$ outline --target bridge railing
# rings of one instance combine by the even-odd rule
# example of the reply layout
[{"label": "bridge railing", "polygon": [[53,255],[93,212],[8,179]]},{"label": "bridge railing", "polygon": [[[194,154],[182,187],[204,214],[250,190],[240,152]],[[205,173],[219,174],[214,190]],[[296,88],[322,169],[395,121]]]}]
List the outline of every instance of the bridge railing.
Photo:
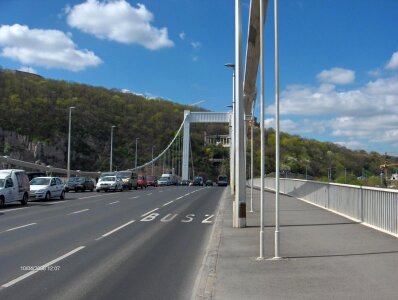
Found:
[{"label": "bridge railing", "polygon": [[[318,206],[340,214],[374,228],[388,233],[398,237],[398,191],[394,190],[341,184],[311,181],[296,179],[281,179],[280,184],[280,192],[287,195],[306,201]],[[275,191],[275,178],[265,178],[265,188]],[[254,179],[254,186],[260,187],[260,179]]]}]

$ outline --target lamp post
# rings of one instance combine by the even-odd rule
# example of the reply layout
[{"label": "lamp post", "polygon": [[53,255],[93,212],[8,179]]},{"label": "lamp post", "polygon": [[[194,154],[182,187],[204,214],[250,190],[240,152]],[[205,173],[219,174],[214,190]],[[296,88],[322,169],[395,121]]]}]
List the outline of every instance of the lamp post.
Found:
[{"label": "lamp post", "polygon": [[135,141],[136,139],[135,148],[135,170],[137,167],[137,156],[138,152],[137,154],[138,146],[138,140],[141,138],[136,138]]},{"label": "lamp post", "polygon": [[67,163],[67,178],[69,181],[70,175],[70,161],[71,143],[71,125],[72,109],[76,108],[72,106],[70,107],[69,108],[69,123],[68,140],[68,146]]},{"label": "lamp post", "polygon": [[154,173],[154,164],[153,160],[154,152],[154,146],[152,146],[152,168],[151,173],[152,177]]},{"label": "lamp post", "polygon": [[113,125],[111,127],[111,140],[110,155],[110,172],[112,172],[112,168],[113,156],[113,129],[117,126]]},{"label": "lamp post", "polygon": [[230,143],[230,178],[231,194],[234,194],[235,190],[235,126],[236,122],[235,111],[235,64],[231,63],[227,63],[224,65],[228,68],[230,68],[233,70],[232,83],[232,115]]}]

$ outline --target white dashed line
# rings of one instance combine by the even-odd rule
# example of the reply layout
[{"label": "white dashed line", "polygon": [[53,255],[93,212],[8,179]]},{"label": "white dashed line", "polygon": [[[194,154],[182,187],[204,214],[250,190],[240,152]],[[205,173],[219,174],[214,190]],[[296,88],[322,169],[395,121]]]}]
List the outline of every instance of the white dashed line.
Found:
[{"label": "white dashed line", "polygon": [[31,223],[29,224],[28,224],[12,228],[5,230],[1,232],[0,233],[8,232],[23,228],[35,225],[38,223]]},{"label": "white dashed line", "polygon": [[131,220],[133,221],[130,221],[110,231],[102,235],[102,237],[104,237],[108,236],[117,231],[135,222],[135,220]]},{"label": "white dashed line", "polygon": [[36,270],[33,270],[7,283],[2,285],[1,287],[3,288],[7,288],[29,277],[42,270],[46,270],[47,268],[48,267],[77,252],[85,248],[85,246],[81,246],[77,248],[53,260],[41,266],[36,268]]},{"label": "white dashed line", "polygon": [[148,196],[153,194],[151,193],[149,193],[145,195],[147,195]]},{"label": "white dashed line", "polygon": [[90,210],[88,209],[84,209],[82,210],[70,213],[68,215],[76,214],[84,212]]},{"label": "white dashed line", "polygon": [[168,205],[174,202],[174,200],[171,201],[167,203],[163,204],[163,207]]},{"label": "white dashed line", "polygon": [[121,201],[116,201],[112,202],[107,204],[107,205],[111,205],[119,203]]},{"label": "white dashed line", "polygon": [[134,196],[136,197],[132,197],[132,199],[136,199],[140,197],[138,196]]},{"label": "white dashed line", "polygon": [[140,216],[142,217],[146,217],[144,216],[148,215],[153,212],[158,210],[160,208],[157,208],[153,209],[153,210],[146,213],[142,215]]}]

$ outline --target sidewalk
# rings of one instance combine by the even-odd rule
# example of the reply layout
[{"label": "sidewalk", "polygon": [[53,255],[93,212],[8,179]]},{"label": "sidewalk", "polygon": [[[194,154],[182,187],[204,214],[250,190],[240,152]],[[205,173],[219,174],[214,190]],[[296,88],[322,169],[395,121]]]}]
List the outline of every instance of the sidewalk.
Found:
[{"label": "sidewalk", "polygon": [[[197,299],[367,299],[398,299],[398,239],[312,205],[299,200],[281,195],[280,202],[280,253],[283,259],[278,261],[272,260],[257,261],[256,258],[259,254],[259,231],[260,217],[259,208],[260,190],[254,190],[253,203],[254,212],[250,214],[250,189],[247,189],[247,228],[232,228],[232,197],[227,190],[220,206],[220,211],[216,222],[207,260],[208,274],[206,288]],[[265,192],[265,258],[274,257],[274,247],[275,193]]]}]

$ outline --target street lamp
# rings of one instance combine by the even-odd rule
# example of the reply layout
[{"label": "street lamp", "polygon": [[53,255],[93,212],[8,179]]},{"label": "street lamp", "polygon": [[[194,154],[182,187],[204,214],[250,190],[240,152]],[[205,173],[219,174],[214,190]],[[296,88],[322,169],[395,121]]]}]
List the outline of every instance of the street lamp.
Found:
[{"label": "street lamp", "polygon": [[137,147],[138,143],[138,140],[141,138],[136,138],[135,149],[135,170],[137,167],[137,155],[138,145]]},{"label": "street lamp", "polygon": [[70,107],[69,108],[69,123],[68,140],[68,146],[67,163],[67,178],[69,181],[70,175],[70,161],[71,143],[71,125],[72,109],[76,108],[72,106]]},{"label": "street lamp", "polygon": [[235,64],[231,63],[227,63],[226,62],[225,67],[233,69],[232,86],[232,115],[230,145],[230,178],[231,194],[234,194],[235,190],[235,126],[236,122],[235,111]]},{"label": "street lamp", "polygon": [[152,177],[154,173],[154,164],[153,160],[154,152],[154,146],[152,146],[152,169],[151,173]]},{"label": "street lamp", "polygon": [[110,155],[110,172],[112,172],[112,168],[113,154],[113,129],[117,126],[113,125],[111,127],[111,140]]}]

